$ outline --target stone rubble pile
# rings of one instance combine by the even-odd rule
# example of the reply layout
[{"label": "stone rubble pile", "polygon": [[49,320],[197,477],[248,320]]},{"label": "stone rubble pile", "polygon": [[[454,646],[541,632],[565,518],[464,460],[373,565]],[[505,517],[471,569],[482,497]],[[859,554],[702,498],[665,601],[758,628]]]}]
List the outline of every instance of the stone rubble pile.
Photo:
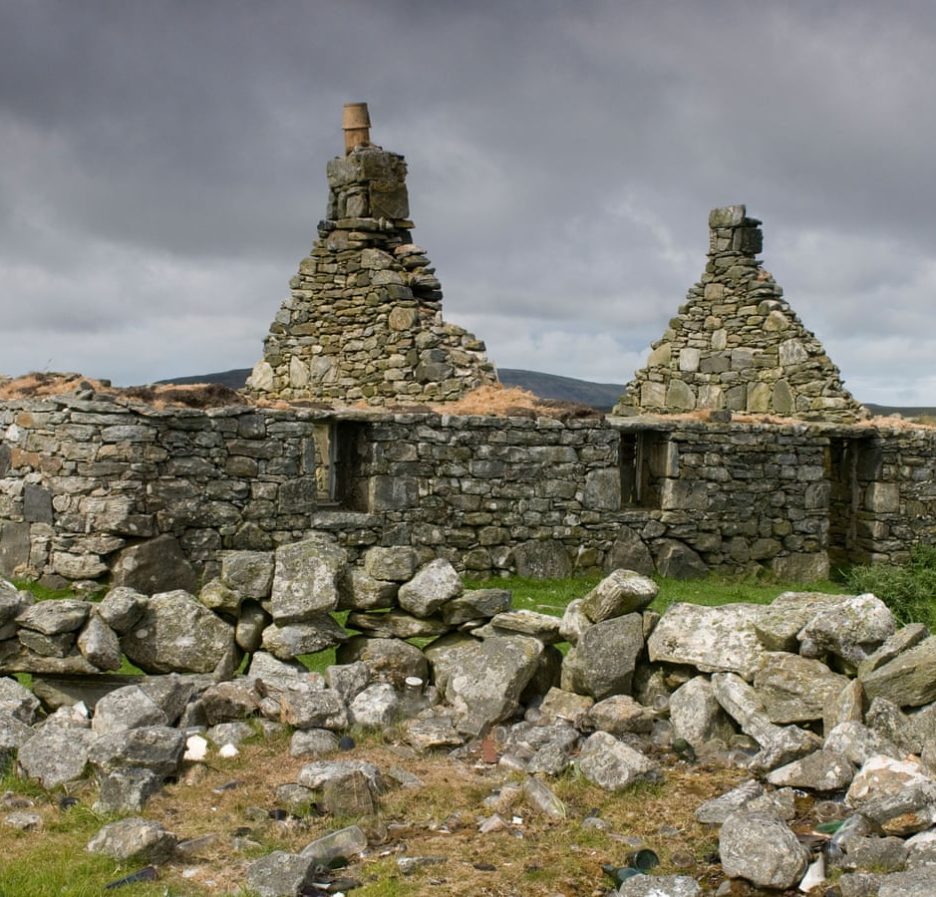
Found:
[{"label": "stone rubble pile", "polygon": [[[459,758],[488,753],[508,780],[480,823],[481,833],[509,829],[510,792],[555,819],[568,815],[547,781],[569,769],[612,793],[664,778],[673,762],[746,769],[750,779],[695,811],[699,822],[716,826],[726,895],[734,878],[768,890],[824,888],[834,872],[841,897],[936,894],[936,639],[921,625],[901,627],[877,597],[787,592],[768,606],[740,604],[712,607],[675,603],[662,615],[647,609],[657,594],[655,583],[634,571],[616,570],[557,618],[510,608],[509,592],[467,589],[446,561],[423,563],[408,549],[370,549],[363,568],[347,568],[334,544],[316,539],[279,549],[275,556],[240,552],[230,555],[218,580],[203,587],[200,601],[182,592],[147,597],[119,588],[97,603],[66,600],[35,603],[5,583],[0,591],[0,626],[16,628],[17,654],[90,665],[88,643],[98,639],[97,659],[122,651],[152,674],[99,691],[68,679],[37,676],[34,693],[11,678],[0,678],[0,758],[49,789],[93,774],[99,788],[95,811],[130,816],[101,830],[88,847],[122,859],[159,864],[180,849],[178,837],[139,817],[160,786],[212,752],[231,757],[244,737],[290,726],[292,755],[309,759],[294,781],[281,783],[275,799],[298,812],[309,805],[340,819],[373,817],[388,787],[420,787],[410,772],[332,756],[349,744],[348,729],[382,729],[418,752],[446,749]],[[320,868],[322,846],[316,841],[299,854],[275,853],[255,862],[248,883],[262,895],[297,897]],[[638,875],[621,883],[618,894],[700,895],[702,886],[690,876]],[[295,656],[337,644],[337,662],[322,673],[309,672]],[[331,834],[349,859],[368,849],[366,837],[353,827]],[[329,615],[336,607],[351,611],[346,625],[367,633],[351,637]],[[243,650],[253,652],[245,673],[233,676]],[[28,829],[29,819],[4,821]],[[421,649],[410,640],[432,639]]]}]

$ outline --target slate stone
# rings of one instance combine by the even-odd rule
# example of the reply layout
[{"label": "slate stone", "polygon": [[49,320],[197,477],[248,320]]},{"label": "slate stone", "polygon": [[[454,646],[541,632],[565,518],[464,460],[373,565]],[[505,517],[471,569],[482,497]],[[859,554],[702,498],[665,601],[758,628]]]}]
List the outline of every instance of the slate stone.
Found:
[{"label": "slate stone", "polygon": [[780,820],[768,814],[741,811],[731,815],[725,821],[719,833],[719,853],[724,873],[731,878],[743,878],[760,887],[780,890],[793,887],[799,883],[809,863],[809,851],[797,839],[794,833]]},{"label": "slate stone", "polygon": [[83,626],[91,609],[91,603],[82,600],[66,598],[39,602],[28,607],[20,613],[16,619],[19,626],[49,636],[54,636],[77,631]]},{"label": "slate stone", "polygon": [[146,595],[177,591],[193,592],[197,587],[197,576],[175,537],[165,534],[124,549],[118,555],[111,569],[113,586],[132,588]]},{"label": "slate stone", "polygon": [[17,757],[18,762],[28,777],[37,780],[44,788],[49,789],[80,779],[84,773],[89,757],[89,750],[97,737],[89,730],[78,728],[64,728],[46,725],[20,746]]}]

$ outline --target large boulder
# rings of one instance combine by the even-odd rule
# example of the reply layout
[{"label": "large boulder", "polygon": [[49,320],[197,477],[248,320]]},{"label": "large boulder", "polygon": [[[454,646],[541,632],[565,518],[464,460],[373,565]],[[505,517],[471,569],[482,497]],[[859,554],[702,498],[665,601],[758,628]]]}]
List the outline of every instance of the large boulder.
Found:
[{"label": "large boulder", "polygon": [[646,756],[608,733],[599,731],[592,734],[583,744],[575,766],[587,780],[607,790],[616,791],[624,789],[640,781],[658,781],[661,774],[656,763]]},{"label": "large boulder", "polygon": [[669,704],[670,718],[675,734],[688,742],[697,750],[713,739],[720,739],[727,742],[735,729],[716,698],[711,682],[703,676],[695,676],[671,693]]},{"label": "large boulder", "polygon": [[667,610],[655,628],[648,641],[649,657],[651,661],[690,665],[704,672],[735,672],[748,680],[752,679],[762,663],[765,652],[755,632],[755,625],[765,610],[760,606],[742,603],[713,607],[708,607],[685,603],[676,603]]},{"label": "large boulder", "polygon": [[362,636],[358,636],[339,646],[336,652],[336,659],[339,664],[345,665],[361,661],[368,667],[372,680],[386,680],[397,686],[402,686],[407,677],[417,677],[424,680],[428,678],[429,665],[426,655],[418,648],[400,639],[373,639]]},{"label": "large boulder", "polygon": [[833,654],[856,667],[882,645],[896,630],[896,622],[889,608],[872,593],[848,598],[844,601],[833,604],[820,612],[808,622],[798,634],[801,655],[816,657],[826,654]]},{"label": "large boulder", "polygon": [[590,696],[598,700],[617,694],[629,694],[636,662],[644,647],[642,618],[640,614],[629,614],[598,623],[588,628],[579,638],[578,642],[567,654],[562,670],[562,687],[567,690]]},{"label": "large boulder", "polygon": [[279,547],[276,551],[271,597],[271,607],[274,620],[278,623],[286,623],[304,621],[320,616],[322,612],[336,609],[339,601],[339,581],[347,563],[347,552],[328,538],[319,536]]},{"label": "large boulder", "polygon": [[728,816],[719,833],[719,852],[723,870],[730,878],[744,878],[759,887],[781,890],[794,887],[801,881],[809,862],[809,852],[784,822],[769,814],[741,812]]},{"label": "large boulder", "polygon": [[784,723],[822,719],[826,703],[839,695],[849,682],[846,677],[832,672],[826,665],[819,661],[783,652],[769,652],[764,657],[761,665],[754,677],[753,685],[764,705],[771,722]]},{"label": "large boulder", "polygon": [[46,725],[19,747],[18,762],[28,777],[37,780],[45,788],[50,789],[81,778],[88,761],[88,754],[96,736],[87,729]]},{"label": "large boulder", "polygon": [[456,709],[456,724],[459,730],[471,735],[481,734],[493,723],[506,719],[517,710],[521,694],[536,672],[544,646],[538,639],[521,636],[485,639],[460,652],[450,670],[445,686],[445,699]]},{"label": "large boulder", "polygon": [[461,579],[454,567],[445,559],[435,559],[420,569],[411,580],[400,587],[397,598],[401,608],[418,617],[428,617],[439,612],[447,602],[459,596],[463,590]]},{"label": "large boulder", "polygon": [[264,629],[261,644],[263,650],[282,660],[286,660],[307,654],[312,654],[338,645],[347,639],[348,635],[336,621],[327,613],[322,612],[301,622],[271,625]]},{"label": "large boulder", "polygon": [[900,654],[884,665],[868,673],[861,678],[865,693],[869,700],[879,697],[885,698],[899,706],[920,706],[936,701],[936,636],[931,636],[919,644]]},{"label": "large boulder", "polygon": [[121,638],[121,648],[131,661],[145,671],[151,673],[184,672],[211,673],[236,652],[234,629],[205,607],[193,595],[183,590],[155,594],[147,603],[143,614],[131,630]]},{"label": "large boulder", "polygon": [[847,600],[848,596],[811,592],[784,592],[772,601],[770,606],[765,608],[754,623],[755,631],[766,649],[772,651],[784,651],[796,653],[798,649],[798,633],[819,613]]}]

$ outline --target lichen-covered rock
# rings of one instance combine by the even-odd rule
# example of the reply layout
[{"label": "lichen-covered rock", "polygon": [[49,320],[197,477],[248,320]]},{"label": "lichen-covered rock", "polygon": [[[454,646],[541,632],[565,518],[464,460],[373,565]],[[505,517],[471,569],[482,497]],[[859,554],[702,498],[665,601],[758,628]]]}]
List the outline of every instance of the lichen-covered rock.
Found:
[{"label": "lichen-covered rock", "polygon": [[177,841],[175,835],[167,831],[158,823],[137,817],[130,817],[103,826],[87,845],[88,852],[103,854],[122,862],[162,863],[170,859],[174,852]]},{"label": "lichen-covered rock", "polygon": [[346,706],[338,693],[326,688],[318,688],[307,685],[298,685],[285,689],[279,696],[281,721],[300,729],[316,728],[338,730],[345,728],[348,724],[348,715]]},{"label": "lichen-covered rock", "polygon": [[797,839],[795,834],[780,820],[769,814],[742,812],[728,816],[719,833],[719,853],[725,874],[732,878],[744,878],[757,886],[780,890],[793,887],[798,884],[806,870],[809,860],[809,851]]},{"label": "lichen-covered rock", "polygon": [[79,630],[84,624],[91,609],[91,603],[82,600],[66,598],[52,601],[42,601],[28,607],[20,613],[16,619],[19,626],[48,636],[54,636]]},{"label": "lichen-covered rock", "polygon": [[401,583],[410,580],[416,572],[417,566],[417,555],[415,550],[408,546],[395,546],[387,547],[375,546],[367,550],[364,556],[364,569],[373,579]]},{"label": "lichen-covered rock", "polygon": [[735,729],[716,698],[710,681],[704,676],[695,676],[678,688],[670,695],[669,704],[670,719],[677,736],[686,740],[697,750],[713,739],[720,739],[726,742]]},{"label": "lichen-covered rock", "polygon": [[166,777],[177,771],[185,750],[185,734],[181,730],[163,726],[148,726],[110,733],[95,738],[88,751],[88,761],[101,772],[108,773],[120,768],[137,767],[149,769],[159,776]]},{"label": "lichen-covered rock", "polygon": [[363,569],[355,567],[345,571],[340,581],[338,610],[367,611],[392,608],[395,603],[400,583],[376,579]]},{"label": "lichen-covered rock", "polygon": [[771,651],[783,651],[795,653],[798,651],[798,633],[815,617],[821,612],[846,600],[848,596],[828,594],[817,592],[784,592],[779,595],[763,611],[754,622],[754,629],[766,650]]},{"label": "lichen-covered rock", "polygon": [[235,650],[234,629],[205,607],[190,593],[179,590],[151,596],[143,614],[130,631],[121,638],[121,648],[131,661],[145,671],[153,673],[184,672],[208,673],[214,670]]},{"label": "lichen-covered rock", "polygon": [[834,654],[856,667],[896,632],[896,622],[889,608],[873,594],[848,597],[845,601],[835,603],[821,611],[806,624],[797,636],[801,644],[800,652],[805,656],[819,656],[826,653]]},{"label": "lichen-covered rock", "polygon": [[18,762],[28,777],[37,780],[47,790],[81,778],[84,773],[89,757],[89,750],[97,738],[90,730],[46,725],[19,747]]},{"label": "lichen-covered rock", "polygon": [[493,588],[467,590],[444,604],[442,608],[442,620],[446,625],[453,626],[479,619],[489,619],[510,609],[512,596],[509,590]]},{"label": "lichen-covered rock", "polygon": [[391,726],[398,718],[400,711],[400,699],[394,687],[388,683],[374,683],[364,689],[354,697],[349,706],[349,718],[352,725],[373,728],[383,728]]},{"label": "lichen-covered rock", "polygon": [[270,597],[274,572],[274,557],[270,552],[260,551],[231,551],[222,553],[220,579],[223,584],[243,597],[260,600]]},{"label": "lichen-covered rock", "polygon": [[826,702],[839,694],[848,683],[848,679],[844,676],[834,673],[822,662],[783,652],[769,652],[763,656],[761,664],[754,677],[753,685],[764,706],[768,716],[773,723],[786,723],[822,719]]},{"label": "lichen-covered rock", "polygon": [[27,725],[32,725],[36,720],[40,706],[40,702],[31,691],[12,678],[8,677],[0,677],[0,712],[6,712]]},{"label": "lichen-covered rock", "polygon": [[397,639],[371,639],[360,636],[351,639],[338,647],[336,657],[339,664],[348,664],[360,661],[368,666],[372,679],[384,678],[397,686],[402,686],[406,678],[412,676],[427,680],[429,665],[426,654],[407,642]]},{"label": "lichen-covered rock", "polygon": [[619,569],[614,571],[598,583],[582,600],[581,609],[591,622],[598,623],[611,618],[641,611],[651,603],[659,591],[657,584],[647,577],[633,570]]},{"label": "lichen-covered rock", "polygon": [[892,660],[863,676],[861,682],[869,700],[879,697],[884,697],[899,707],[926,705],[936,700],[936,636],[931,636],[922,642],[897,656]]},{"label": "lichen-covered rock", "polygon": [[617,737],[622,736],[627,733],[634,734],[647,733],[652,730],[656,715],[633,698],[625,695],[613,695],[594,704],[587,713],[584,720],[588,726],[597,730],[607,732]]},{"label": "lichen-covered rock", "polygon": [[164,711],[141,689],[133,684],[115,690],[104,696],[96,703],[92,720],[92,730],[100,735],[123,731],[134,728],[149,726],[167,726],[169,722]]},{"label": "lichen-covered rock", "polygon": [[113,671],[120,668],[121,660],[121,652],[119,639],[115,631],[108,627],[98,615],[92,613],[77,639],[77,647],[82,656],[99,669],[105,671]]},{"label": "lichen-covered rock", "polygon": [[327,613],[320,613],[301,622],[285,624],[274,624],[264,629],[261,644],[263,650],[282,660],[290,659],[302,655],[315,653],[340,644],[348,638],[347,634],[335,620]]},{"label": "lichen-covered rock", "polygon": [[439,558],[421,568],[410,581],[399,587],[398,602],[403,609],[418,617],[428,617],[440,611],[445,603],[459,596],[463,590],[461,579],[454,567],[446,560]]},{"label": "lichen-covered rock", "polygon": [[735,672],[748,680],[752,679],[762,663],[765,652],[753,628],[765,609],[760,606],[740,603],[715,607],[709,607],[677,602],[667,610],[647,641],[650,661],[692,665],[703,672]]},{"label": "lichen-covered rock", "polygon": [[106,625],[119,635],[126,633],[141,617],[146,607],[147,597],[143,593],[131,588],[125,586],[112,588],[95,608],[96,613]]},{"label": "lichen-covered rock", "polygon": [[659,779],[660,773],[657,764],[645,755],[605,732],[595,732],[584,742],[576,762],[576,767],[587,780],[610,791],[622,790],[639,781],[655,781]]},{"label": "lichen-covered rock", "polygon": [[595,624],[587,629],[580,637],[577,644],[567,653],[562,670],[562,688],[581,694],[590,695],[599,701],[611,695],[629,693],[637,659],[644,647],[642,620],[640,614],[629,614]]},{"label": "lichen-covered rock", "polygon": [[279,624],[308,621],[320,617],[323,612],[336,609],[339,599],[339,579],[347,563],[347,552],[329,538],[318,536],[306,540],[281,546],[276,550],[275,565],[271,596],[271,609],[274,620]]},{"label": "lichen-covered rock", "polygon": [[767,780],[772,784],[783,787],[806,788],[819,792],[837,791],[847,787],[852,781],[855,771],[854,767],[845,755],[827,750],[820,750],[778,768],[769,773]]},{"label": "lichen-covered rock", "polygon": [[147,595],[176,591],[193,592],[197,586],[197,576],[174,536],[165,534],[121,550],[111,570],[114,587],[129,587]]}]

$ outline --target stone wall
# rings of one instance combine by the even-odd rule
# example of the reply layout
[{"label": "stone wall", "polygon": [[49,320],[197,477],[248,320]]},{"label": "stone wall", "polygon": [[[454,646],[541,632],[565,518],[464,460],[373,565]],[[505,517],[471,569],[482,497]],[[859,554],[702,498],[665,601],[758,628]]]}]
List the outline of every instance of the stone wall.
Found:
[{"label": "stone wall", "polygon": [[749,569],[765,566],[784,578],[823,576],[830,562],[903,560],[913,542],[936,539],[936,431],[806,424],[722,423],[665,418],[569,419],[482,416],[236,407],[219,410],[158,409],[99,397],[8,403],[0,408],[0,573],[35,577],[134,581],[130,574],[156,552],[192,563],[187,580],[169,585],[191,588],[197,574],[215,575],[221,552],[234,549],[267,551],[317,532],[332,533],[353,561],[370,545],[408,545],[419,549],[422,560],[440,556],[475,575],[504,571],[557,576],[580,570],[620,567],[691,576],[710,568]]},{"label": "stone wall", "polygon": [[404,157],[369,144],[356,147],[346,156],[333,159],[328,165],[329,200],[325,220],[319,223],[319,236],[309,256],[301,261],[297,275],[290,282],[291,294],[279,310],[264,343],[264,355],[247,382],[254,395],[376,405],[398,403],[454,401],[477,386],[498,383],[494,366],[486,360],[484,344],[466,330],[442,320],[442,288],[424,249],[412,243]]},{"label": "stone wall", "polygon": [[700,409],[773,414],[807,420],[853,422],[868,416],[868,412],[853,399],[818,339],[804,326],[783,296],[783,291],[756,256],[763,249],[759,220],[747,217],[744,205],[715,209],[709,217],[710,241],[707,266],[660,340],[654,343],[646,366],[636,373],[615,413],[678,413]]}]

